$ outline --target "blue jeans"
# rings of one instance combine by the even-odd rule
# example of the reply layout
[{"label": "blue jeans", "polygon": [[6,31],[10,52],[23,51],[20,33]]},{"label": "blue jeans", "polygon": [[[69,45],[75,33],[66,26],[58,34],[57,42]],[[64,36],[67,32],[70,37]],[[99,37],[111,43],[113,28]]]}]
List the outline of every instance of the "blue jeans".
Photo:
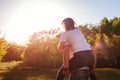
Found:
[{"label": "blue jeans", "polygon": [[[76,71],[76,72],[72,73],[72,75],[70,76],[70,80],[73,80],[74,78],[73,77],[75,77],[78,78],[75,75],[77,75],[78,74],[79,76],[78,77],[82,76],[81,77],[86,77],[87,78],[87,76],[89,76],[90,75],[90,80],[96,80],[96,77],[94,73],[87,74],[87,69],[86,72],[84,70],[83,71],[81,70],[81,72],[78,70]],[[64,80],[64,78],[65,76],[63,75],[63,68],[65,67],[62,65],[58,71],[57,76],[56,76],[56,80]],[[81,78],[80,80],[82,80]],[[82,72],[84,72],[82,73]],[[78,80],[76,79],[76,80]],[[78,72],[77,71],[78,71]]]},{"label": "blue jeans", "polygon": [[64,66],[62,65],[58,71],[56,78],[56,80],[64,80],[65,75],[64,77],[63,73],[63,70]]},{"label": "blue jeans", "polygon": [[[78,76],[80,72],[82,76],[82,74],[85,75],[86,75],[86,76],[83,76],[87,78],[87,76],[88,75],[84,74],[88,72],[82,71],[83,72],[77,71],[79,72],[73,73],[72,73],[73,71],[78,69],[79,68],[84,67],[82,66],[87,66],[91,69],[92,69],[94,62],[94,58],[93,54],[91,50],[86,50],[88,51],[82,51],[75,53],[74,52],[74,57],[69,60],[69,66],[70,70],[72,74],[71,73],[71,77],[70,79],[72,80],[72,78],[74,75],[75,74],[75,75],[78,74]],[[62,65],[57,74],[56,79],[57,80],[63,80],[65,76],[63,74],[63,65]],[[91,80],[96,80],[96,78],[94,74],[90,75]]]},{"label": "blue jeans", "polygon": [[89,70],[78,70],[76,71],[71,73],[70,78],[70,80],[88,80],[89,76]]}]

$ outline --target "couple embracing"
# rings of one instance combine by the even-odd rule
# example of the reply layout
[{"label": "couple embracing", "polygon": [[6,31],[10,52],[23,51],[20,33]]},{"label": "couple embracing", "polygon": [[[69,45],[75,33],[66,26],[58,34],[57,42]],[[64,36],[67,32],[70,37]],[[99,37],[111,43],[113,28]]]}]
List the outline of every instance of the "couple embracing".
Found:
[{"label": "couple embracing", "polygon": [[[59,70],[56,77],[56,80],[63,80],[65,76],[68,76],[69,74],[70,78],[68,79],[73,80],[88,80],[90,77],[90,80],[96,80],[96,75],[95,77],[94,71],[96,63],[96,54],[92,47],[87,43],[85,38],[82,33],[79,29],[75,27],[75,23],[73,19],[71,18],[67,18],[62,21],[62,25],[65,31],[62,33],[60,38],[59,43],[57,49],[58,47],[59,52],[63,53],[63,64]],[[71,56],[72,54],[72,58]]]}]

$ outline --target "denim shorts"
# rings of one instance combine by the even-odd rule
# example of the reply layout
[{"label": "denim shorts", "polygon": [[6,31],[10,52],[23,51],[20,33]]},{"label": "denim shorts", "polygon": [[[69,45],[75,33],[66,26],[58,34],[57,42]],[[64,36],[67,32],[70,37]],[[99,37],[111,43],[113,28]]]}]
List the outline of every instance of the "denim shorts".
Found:
[{"label": "denim shorts", "polygon": [[82,51],[74,53],[74,55],[69,61],[69,68],[71,72],[72,72],[82,67],[86,66],[90,68],[91,70],[93,67],[94,63],[95,59],[94,61],[94,56],[92,52],[92,50],[85,50],[87,51]]}]

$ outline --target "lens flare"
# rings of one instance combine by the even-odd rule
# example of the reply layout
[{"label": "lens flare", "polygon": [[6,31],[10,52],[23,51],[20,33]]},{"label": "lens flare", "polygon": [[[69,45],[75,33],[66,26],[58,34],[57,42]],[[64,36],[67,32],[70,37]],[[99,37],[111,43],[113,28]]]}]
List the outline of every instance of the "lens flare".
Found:
[{"label": "lens flare", "polygon": [[94,48],[98,49],[102,49],[103,47],[102,42],[98,41],[96,41],[94,45]]}]

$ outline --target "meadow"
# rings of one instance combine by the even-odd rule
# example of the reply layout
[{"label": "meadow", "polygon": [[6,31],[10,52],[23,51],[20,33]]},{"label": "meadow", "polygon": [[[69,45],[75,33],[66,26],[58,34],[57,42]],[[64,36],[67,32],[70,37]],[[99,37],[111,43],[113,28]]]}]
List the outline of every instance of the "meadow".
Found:
[{"label": "meadow", "polygon": [[[10,63],[0,63],[0,80],[55,80],[55,77],[58,69],[57,68],[53,69],[55,68],[46,68],[38,69],[24,68],[24,66],[19,66],[17,65],[21,63],[20,62],[16,63],[17,62],[12,62]],[[119,69],[107,68],[97,68],[96,71],[97,80],[120,80],[120,71]],[[68,78],[64,79],[67,80],[68,80]]]}]

